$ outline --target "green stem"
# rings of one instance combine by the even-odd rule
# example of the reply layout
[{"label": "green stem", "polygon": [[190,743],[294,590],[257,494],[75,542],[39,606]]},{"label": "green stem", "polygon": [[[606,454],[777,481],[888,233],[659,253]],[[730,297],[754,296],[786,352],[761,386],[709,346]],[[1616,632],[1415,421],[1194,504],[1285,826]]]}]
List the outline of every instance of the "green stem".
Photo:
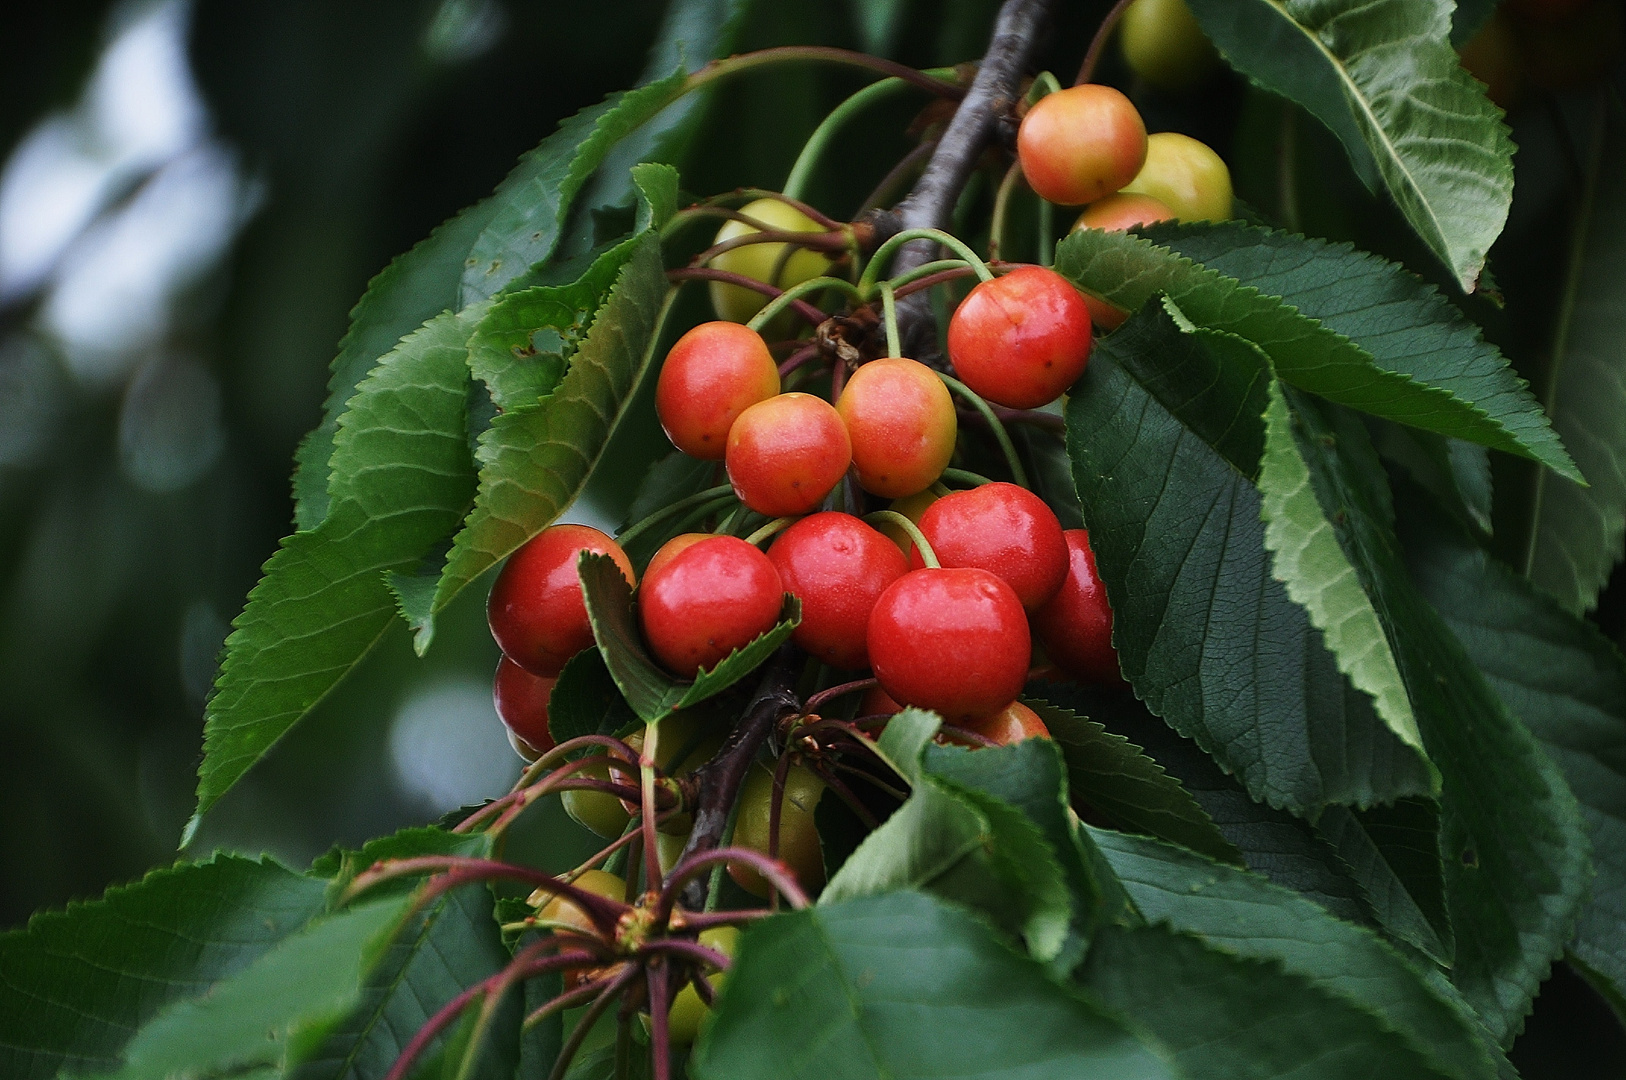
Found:
[{"label": "green stem", "polygon": [[745,538],[746,542],[754,546],[784,530],[799,519],[799,517],[789,516],[774,519],[762,526]]},{"label": "green stem", "polygon": [[810,293],[832,288],[845,293],[859,303],[863,301],[856,286],[842,279],[821,276],[800,283],[786,290],[767,304],[747,324],[750,329],[758,332],[775,316],[796,300]]},{"label": "green stem", "polygon": [[[711,913],[717,909],[721,892],[721,881],[726,865],[720,861],[712,870],[709,881],[707,894],[703,910]],[[724,847],[731,845],[735,831],[741,803],[740,799],[735,799],[730,810],[717,846]]]},{"label": "green stem", "polygon": [[922,228],[904,230],[894,235],[881,245],[871,257],[858,286],[861,293],[865,296],[871,295],[882,270],[887,264],[891,255],[908,242],[921,239],[932,240],[953,250],[975,270],[980,280],[985,281],[991,280],[994,276],[982,259],[964,242],[942,230]]},{"label": "green stem", "polygon": [[638,536],[656,523],[674,514],[698,505],[726,497],[732,497],[732,489],[730,485],[725,484],[710,488],[672,503],[653,512],[621,533],[616,539],[623,548]]},{"label": "green stem", "polygon": [[1028,482],[1014,447],[1003,424],[991,407],[982,397],[958,380],[939,371],[939,377],[951,391],[960,396],[980,414],[989,425],[1012,473],[1013,481],[1019,486],[1028,488]]},{"label": "green stem", "polygon": [[972,486],[981,486],[993,482],[991,479],[980,474],[966,470],[953,468],[945,468],[941,474],[941,479]]},{"label": "green stem", "polygon": [[1033,81],[1028,96],[1028,100],[1030,104],[1049,94],[1057,92],[1062,89],[1058,79],[1053,73],[1047,70],[1038,74]]},{"label": "green stem", "polygon": [[901,358],[901,350],[894,287],[890,282],[882,282],[880,286],[883,309],[883,315],[889,358]]},{"label": "green stem", "polygon": [[[909,86],[902,78],[893,77],[876,82],[857,91],[831,111],[809,137],[792,168],[784,186],[784,195],[796,198],[802,197],[814,169],[841,129],[857,114],[872,104]],[[952,73],[952,69],[937,69],[922,73],[934,76]]]},{"label": "green stem", "polygon": [[1020,160],[1012,162],[997,190],[992,213],[988,246],[988,257],[990,262],[997,261],[1001,258],[1006,219],[1011,194],[1022,174]]},{"label": "green stem", "polygon": [[1049,267],[1054,263],[1054,204],[1040,197],[1038,201],[1039,265]]},{"label": "green stem", "polygon": [[965,96],[965,88],[933,77],[917,69],[878,57],[843,49],[818,46],[786,46],[760,50],[712,61],[688,77],[680,92],[685,93],[718,79],[754,69],[779,63],[818,61],[864,68],[907,81],[939,96],[957,98]]},{"label": "green stem", "polygon": [[930,262],[888,280],[888,284],[895,290],[901,291],[905,286],[930,276],[950,270],[972,270],[970,264],[961,259],[944,259]]},{"label": "green stem", "polygon": [[893,524],[903,529],[917,547],[926,566],[930,568],[940,568],[940,564],[933,549],[920,530],[917,524],[901,513],[890,510],[879,510],[865,515],[862,520],[871,525],[886,524]]}]

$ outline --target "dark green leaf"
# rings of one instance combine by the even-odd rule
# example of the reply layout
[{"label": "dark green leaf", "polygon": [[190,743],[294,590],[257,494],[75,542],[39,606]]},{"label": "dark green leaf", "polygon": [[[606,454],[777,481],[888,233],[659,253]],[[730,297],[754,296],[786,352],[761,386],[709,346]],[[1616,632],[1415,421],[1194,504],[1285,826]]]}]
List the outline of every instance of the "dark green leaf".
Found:
[{"label": "dark green leaf", "polygon": [[480,479],[475,506],[450,553],[436,599],[437,613],[462,589],[556,519],[582,489],[639,381],[650,368],[657,331],[670,295],[662,269],[658,237],[647,232],[639,238],[557,388],[539,406],[502,413],[480,437],[478,452]]},{"label": "dark green leaf", "polygon": [[43,1080],[65,1070],[81,1073],[103,1072],[116,1065],[130,1036],[169,1003],[198,995],[214,983],[237,974],[325,910],[325,882],[298,875],[272,862],[218,855],[207,861],[153,871],[139,883],[111,888],[101,899],[34,916],[27,928],[0,935],[0,1073],[17,1080]]},{"label": "dark green leaf", "polygon": [[820,906],[758,923],[747,931],[713,1019],[690,1063],[699,1080],[812,1080],[819,1077],[1016,1078],[1067,1077],[1071,1080],[1136,1080],[1174,1076],[1159,1059],[1073,994],[1049,979],[1041,965],[1015,953],[971,914],[925,895],[908,891]]},{"label": "dark green leaf", "polygon": [[[1308,814],[1329,803],[1367,804],[1430,791],[1427,764],[1373,715],[1370,699],[1347,684],[1305,613],[1270,574],[1258,492],[1233,465],[1213,451],[1186,420],[1204,398],[1186,387],[1202,386],[1210,373],[1197,364],[1166,365],[1157,341],[1185,338],[1161,310],[1152,309],[1104,340],[1068,402],[1068,442],[1092,546],[1115,613],[1114,639],[1124,671],[1148,706],[1181,733],[1195,739],[1259,799]],[[1125,333],[1136,322],[1161,321],[1164,335]],[[1161,373],[1143,385],[1125,369]],[[1247,419],[1240,409],[1230,430]],[[1211,412],[1203,426],[1219,425]]]},{"label": "dark green leaf", "polygon": [[1413,966],[1372,931],[1337,920],[1309,900],[1260,878],[1158,842],[1116,833],[1089,830],[1148,922],[1198,936],[1230,953],[1255,960],[1273,961],[1320,989],[1386,1021],[1388,1027],[1403,1034],[1412,1048],[1445,1074],[1464,1080],[1496,1077],[1495,1052],[1470,1015],[1429,985],[1424,971]]},{"label": "dark green leaf", "polygon": [[1375,419],[1369,422],[1375,447],[1381,456],[1404,467],[1413,480],[1425,488],[1460,521],[1485,534],[1492,530],[1492,483],[1489,455],[1484,447]]},{"label": "dark green leaf", "polygon": [[572,658],[561,672],[549,698],[549,730],[556,744],[584,735],[616,735],[639,720],[620,692],[605,663],[602,652],[590,647]]},{"label": "dark green leaf", "polygon": [[1273,962],[1237,956],[1162,926],[1127,927],[1104,927],[1075,977],[1107,1011],[1159,1041],[1186,1075],[1211,1080],[1271,1080],[1314,1076],[1318,1080],[1368,1080],[1372,1077],[1440,1078],[1451,1075],[1439,1070],[1380,1018]]},{"label": "dark green leaf", "polygon": [[1401,518],[1415,580],[1500,696],[1524,722],[1564,774],[1578,801],[1590,837],[1597,874],[1569,949],[1592,971],[1612,981],[1617,1001],[1626,993],[1626,668],[1617,649],[1590,624],[1574,616],[1409,498]]},{"label": "dark green leaf", "polygon": [[464,427],[468,375],[465,344],[472,325],[457,315],[438,316],[392,351],[358,387],[340,423],[333,458],[332,507],[320,528],[284,539],[237,619],[206,715],[204,758],[199,770],[198,807],[186,833],[189,840],[202,816],[267,750],[359,661],[387,628],[396,608],[384,574],[412,568],[457,526],[474,491]]},{"label": "dark green leaf", "polygon": [[1109,817],[1122,828],[1178,843],[1223,862],[1242,864],[1242,855],[1218,830],[1209,816],[1178,781],[1133,743],[1096,722],[1038,698],[1025,699],[1043,721],[1065,756],[1070,796]]},{"label": "dark green leaf", "polygon": [[801,604],[793,595],[786,594],[779,624],[723,659],[711,671],[701,670],[694,681],[679,681],[659,667],[644,649],[632,603],[632,589],[611,557],[583,552],[579,569],[585,601],[598,647],[609,673],[630,707],[645,723],[655,723],[677,709],[692,707],[722,692],[760,666],[790,635],[801,620]]},{"label": "dark green leaf", "polygon": [[1372,0],[1330,3],[1304,0],[1191,0],[1191,9],[1227,60],[1263,88],[1303,105],[1340,139],[1354,166],[1372,188],[1380,179],[1417,234],[1448,267],[1465,292],[1475,289],[1489,249],[1503,229],[1513,194],[1512,145],[1500,111],[1461,66],[1450,43],[1452,0]]},{"label": "dark green leaf", "polygon": [[1445,894],[1439,843],[1439,809],[1429,800],[1408,799],[1358,812],[1345,807],[1329,807],[1316,822],[1316,830],[1335,850],[1361,888],[1380,925],[1394,937],[1411,945],[1444,967],[1450,967],[1454,954],[1454,935]]},{"label": "dark green leaf", "polygon": [[[1445,390],[1475,408],[1555,470],[1573,475],[1574,467],[1540,405],[1497,349],[1483,339],[1481,331],[1436,289],[1394,263],[1352,247],[1234,222],[1215,226],[1161,225],[1147,230],[1143,235],[1209,268],[1284,301],[1328,329],[1356,343],[1378,367]],[[1283,370],[1282,376],[1296,385],[1305,385]]]}]

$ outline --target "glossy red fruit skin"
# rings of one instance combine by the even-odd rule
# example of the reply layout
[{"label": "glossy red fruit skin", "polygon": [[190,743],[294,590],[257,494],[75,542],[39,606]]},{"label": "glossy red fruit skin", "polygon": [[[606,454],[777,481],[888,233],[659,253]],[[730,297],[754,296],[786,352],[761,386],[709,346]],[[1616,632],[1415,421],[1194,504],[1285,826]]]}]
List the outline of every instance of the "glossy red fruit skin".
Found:
[{"label": "glossy red fruit skin", "polygon": [[615,541],[601,531],[583,525],[558,525],[548,528],[515,552],[507,561],[494,584],[488,602],[488,621],[493,638],[507,656],[536,676],[556,677],[570,657],[595,644],[576,570],[580,551],[604,553],[615,559],[629,583],[637,581],[631,563]]},{"label": "glossy red fruit skin", "polygon": [[868,667],[867,630],[870,613],[882,592],[909,569],[900,549],[890,539],[857,518],[844,513],[824,512],[801,519],[778,536],[767,553],[786,591],[802,599],[802,620],[792,639],[813,656],[836,668],[855,669]]},{"label": "glossy red fruit skin", "polygon": [[814,395],[793,392],[782,394],[751,406],[739,416],[729,434],[725,468],[736,495],[748,508],[771,517],[801,515],[815,508],[844,476],[851,462],[851,443],[843,421],[833,406]]},{"label": "glossy red fruit skin", "polygon": [[539,756],[553,748],[555,744],[549,729],[549,699],[556,679],[535,676],[505,656],[500,659],[493,681],[493,700],[497,714],[506,727]]},{"label": "glossy red fruit skin", "polygon": [[710,533],[693,532],[680,534],[667,541],[657,550],[648,563],[644,573],[646,578],[687,548],[714,535]]},{"label": "glossy red fruit skin", "polygon": [[859,484],[865,490],[887,498],[902,498],[919,493],[936,481],[950,461],[955,448],[957,421],[952,397],[938,375],[924,365],[906,358],[880,358],[861,365],[848,381],[835,407],[848,429]]},{"label": "glossy red fruit skin", "polygon": [[995,575],[976,568],[926,568],[909,572],[888,587],[876,603],[867,629],[870,661],[882,689],[897,702],[938,711],[950,724],[1000,711],[1016,698],[1025,683],[1032,651],[1027,619],[1013,590]]},{"label": "glossy red fruit skin", "polygon": [[[925,510],[919,527],[944,567],[977,567],[993,573],[1009,584],[1026,610],[1033,611],[1047,603],[1062,586],[1068,572],[1068,549],[1061,526],[1054,512],[1038,496],[1014,484],[995,482],[944,496]],[[918,550],[911,553],[911,566],[924,566]]]},{"label": "glossy red fruit skin", "polygon": [[1147,134],[1142,117],[1126,96],[1110,86],[1085,84],[1050,94],[1036,102],[1024,117],[1018,130],[1017,147],[1023,172],[1033,190],[1046,200],[1066,205],[1090,203],[1122,188],[1137,175],[1146,158]]},{"label": "glossy red fruit skin", "polygon": [[1073,384],[1085,370],[1092,345],[1091,315],[1082,295],[1062,276],[1044,267],[1024,267],[974,287],[951,318],[947,336],[948,354],[961,380],[985,399],[1014,409],[1036,408],[1055,400]]},{"label": "glossy red fruit skin", "polygon": [[882,715],[893,715],[901,711],[903,706],[891,698],[880,686],[876,685],[867,690],[861,698],[857,716],[861,718]]},{"label": "glossy red fruit skin", "polygon": [[638,597],[638,615],[645,638],[658,663],[680,677],[692,678],[702,666],[710,670],[721,660],[775,625],[783,605],[783,588],[774,566],[759,549],[733,536],[716,536],[689,546],[646,577]]},{"label": "glossy red fruit skin", "polygon": [[[1014,701],[1003,709],[988,716],[956,725],[992,741],[997,746],[1006,746],[1030,738],[1051,738],[1048,729],[1039,716],[1030,708],[1018,701]],[[957,741],[950,737],[945,740],[951,742]]]},{"label": "glossy red fruit skin", "polygon": [[1113,617],[1105,589],[1098,574],[1086,529],[1065,531],[1069,560],[1068,575],[1056,597],[1032,615],[1032,625],[1045,652],[1056,666],[1075,679],[1112,685],[1123,685],[1117,654],[1111,639]]},{"label": "glossy red fruit skin", "polygon": [[763,339],[755,332],[737,322],[715,321],[698,325],[679,338],[665,358],[656,387],[656,409],[664,431],[678,449],[699,459],[720,460],[725,456],[728,432],[736,418],[749,406],[777,395],[781,387],[777,367]]}]

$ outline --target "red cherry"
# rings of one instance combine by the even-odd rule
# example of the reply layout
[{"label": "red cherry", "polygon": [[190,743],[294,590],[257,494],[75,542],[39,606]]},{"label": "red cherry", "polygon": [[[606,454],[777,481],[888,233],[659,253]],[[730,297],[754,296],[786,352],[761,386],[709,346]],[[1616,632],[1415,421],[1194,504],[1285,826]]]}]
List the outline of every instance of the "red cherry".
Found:
[{"label": "red cherry", "polygon": [[1032,615],[1032,624],[1041,644],[1051,660],[1068,675],[1080,680],[1121,685],[1123,681],[1116,652],[1111,639],[1113,617],[1105,589],[1098,574],[1086,529],[1065,531],[1069,560],[1068,575],[1056,597]]},{"label": "red cherry", "polygon": [[749,406],[777,395],[781,387],[777,366],[759,334],[735,322],[715,321],[698,325],[679,338],[665,358],[656,386],[656,410],[663,428],[677,449],[697,458],[720,461],[725,455],[728,431],[738,416]]},{"label": "red cherry", "polygon": [[551,750],[555,744],[549,729],[549,699],[556,679],[535,676],[505,656],[500,659],[494,678],[493,693],[494,706],[499,717],[511,733],[520,740],[536,757]]},{"label": "red cherry", "polygon": [[[1012,587],[1025,609],[1031,611],[1047,603],[1060,589],[1068,571],[1068,551],[1061,526],[1054,512],[1038,496],[1016,485],[999,482],[949,494],[933,503],[922,515],[918,526],[944,567],[977,567],[995,574]],[[911,565],[924,566],[918,551],[911,551]]]},{"label": "red cherry", "polygon": [[806,517],[789,527],[775,541],[767,553],[786,591],[799,597],[803,605],[802,620],[792,639],[811,655],[837,668],[855,669],[868,667],[867,628],[870,614],[880,594],[909,569],[898,547],[880,532],[847,513],[823,512]]},{"label": "red cherry", "polygon": [[861,699],[857,715],[861,717],[892,715],[902,711],[903,707],[890,697],[880,686],[876,685],[867,690]]},{"label": "red cherry", "polygon": [[595,644],[577,573],[578,556],[582,550],[611,555],[630,584],[637,580],[631,564],[616,542],[599,530],[580,525],[556,525],[545,530],[516,551],[506,563],[493,586],[488,602],[488,621],[493,637],[506,655],[535,675],[554,678],[573,655]]},{"label": "red cherry", "polygon": [[1174,211],[1163,202],[1151,196],[1135,193],[1119,192],[1091,204],[1084,210],[1073,226],[1073,231],[1089,228],[1110,232],[1121,232],[1137,227],[1176,219]]},{"label": "red cherry", "polygon": [[882,357],[860,366],[848,381],[836,405],[849,434],[858,481],[865,490],[887,498],[901,498],[915,494],[930,486],[948,465],[955,447],[957,423],[952,397],[940,378],[929,368],[911,359]]},{"label": "red cherry", "polygon": [[851,461],[851,442],[841,417],[829,403],[813,395],[793,392],[777,396],[748,407],[734,423],[727,440],[726,469],[736,495],[748,508],[771,517],[802,515],[816,507],[844,476]]},{"label": "red cherry", "polygon": [[[1003,709],[988,716],[956,725],[989,740],[998,746],[1006,746],[1030,738],[1051,738],[1048,729],[1039,716],[1021,702],[1013,701]],[[955,742],[954,737],[948,736],[945,741]],[[981,744],[967,743],[974,748]]]},{"label": "red cherry", "polygon": [[889,586],[876,603],[869,622],[868,643],[871,664],[883,690],[897,702],[935,710],[953,724],[1002,709],[1017,697],[1025,682],[1031,656],[1031,642],[1025,613],[1010,586],[990,572],[974,568],[925,568],[908,573]]},{"label": "red cherry", "polygon": [[1083,296],[1062,276],[1044,267],[1024,267],[974,287],[951,318],[947,336],[949,357],[961,380],[987,400],[1013,408],[1035,408],[1055,400],[1078,379],[1086,367],[1092,343],[1089,309]]},{"label": "red cherry", "polygon": [[651,558],[645,569],[645,578],[654,573],[678,554],[697,543],[710,538],[716,534],[708,533],[694,532],[680,534],[665,542]]},{"label": "red cherry", "polygon": [[733,536],[715,536],[688,546],[645,577],[638,603],[639,622],[652,652],[662,665],[680,677],[693,678],[700,668],[713,669],[719,661],[773,627],[778,620],[783,602],[783,588],[773,564],[759,549]]},{"label": "red cherry", "polygon": [[1139,112],[1122,92],[1102,84],[1084,84],[1050,94],[1036,102],[1023,118],[1018,131],[1018,156],[1031,189],[1047,200],[1067,205],[1087,204],[1116,191],[1135,179],[1147,155],[1147,132]]}]

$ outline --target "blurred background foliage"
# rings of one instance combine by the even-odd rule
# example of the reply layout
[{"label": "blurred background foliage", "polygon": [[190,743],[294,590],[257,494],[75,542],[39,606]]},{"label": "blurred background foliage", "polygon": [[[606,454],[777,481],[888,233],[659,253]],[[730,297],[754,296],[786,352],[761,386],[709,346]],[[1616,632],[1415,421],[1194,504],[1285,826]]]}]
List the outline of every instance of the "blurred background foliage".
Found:
[{"label": "blurred background foliage", "polygon": [[[639,80],[666,8],[662,0],[63,0],[0,6],[0,928],[170,860],[192,805],[204,700],[228,625],[291,520],[289,476],[296,441],[317,422],[331,357],[368,279],[458,209],[482,197],[563,117]],[[483,588],[468,590],[419,662],[400,627],[208,819],[195,847],[269,852],[292,864],[502,791],[518,769],[489,704],[496,650],[483,626]],[[1435,280],[1442,276],[1393,211],[1364,192],[1331,137],[1305,115],[1225,74],[1182,96],[1135,84],[1112,52],[1098,76],[1131,91],[1153,130],[1182,130],[1212,144],[1232,163],[1239,196],[1262,218],[1380,252]],[[1514,215],[1490,265],[1507,302],[1461,301],[1536,385],[1541,386],[1592,97],[1558,87],[1527,95],[1509,116],[1520,151]],[[845,70],[796,65],[754,73],[722,85],[682,166],[686,189],[704,194],[745,185],[779,187],[807,132],[865,78]],[[974,60],[984,48],[996,0],[778,0],[753,6],[740,49],[796,42],[866,48],[924,67]],[[1619,1030],[1579,979],[1560,967],[1518,1049],[1526,1076],[1626,1075]],[[852,214],[891,165],[914,145],[921,98],[898,94],[852,130],[812,184],[810,200],[836,215]],[[1067,79],[1107,2],[1059,3],[1044,62]],[[1497,462],[1497,541],[1507,555],[1519,553],[1531,474],[1520,464]],[[558,815],[529,830],[562,861],[581,837]],[[1593,616],[1617,641],[1626,625],[1620,574]]]}]

